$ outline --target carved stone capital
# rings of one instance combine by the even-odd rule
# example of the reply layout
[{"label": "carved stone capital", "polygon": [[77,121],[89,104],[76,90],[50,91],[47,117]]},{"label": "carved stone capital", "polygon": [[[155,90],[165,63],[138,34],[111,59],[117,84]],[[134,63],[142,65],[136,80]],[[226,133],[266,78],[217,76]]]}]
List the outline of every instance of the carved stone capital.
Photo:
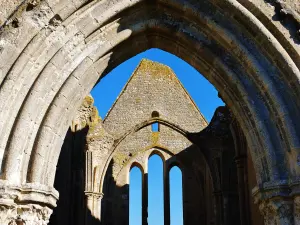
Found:
[{"label": "carved stone capital", "polygon": [[27,204],[25,205],[0,205],[0,224],[6,225],[44,225],[48,224],[49,220],[50,217],[52,213],[52,209],[46,206],[41,206],[37,204]]},{"label": "carved stone capital", "polygon": [[19,186],[13,185],[7,182],[2,180],[0,183],[0,225],[44,225],[48,224],[50,217],[52,213],[52,209],[56,206],[56,202],[58,198],[58,193],[54,188],[46,186],[39,184],[30,184],[30,183]]},{"label": "carved stone capital", "polygon": [[80,107],[78,108],[74,118],[72,122],[71,129],[73,132],[81,130],[87,126],[91,126],[95,125],[101,120],[98,114],[98,112],[97,108],[93,105],[94,103],[94,99],[90,95],[85,97]]},{"label": "carved stone capital", "polygon": [[88,199],[102,199],[104,195],[103,193],[95,192],[90,192],[86,191],[85,194]]},{"label": "carved stone capital", "polygon": [[271,183],[265,183],[263,188],[257,188],[253,190],[253,194],[256,202],[259,206],[260,211],[264,218],[264,224],[269,225],[294,225],[294,216],[293,212],[294,208],[293,198],[290,195],[290,188],[286,183],[282,181],[283,182]]},{"label": "carved stone capital", "polygon": [[293,202],[291,199],[275,198],[276,199],[272,199],[261,201],[259,204],[259,208],[261,213],[264,217],[264,224],[269,225],[275,225],[273,224],[282,225],[290,225],[294,224],[293,207]]},{"label": "carved stone capital", "polygon": [[10,205],[28,203],[28,202],[38,204],[49,206],[50,209],[56,207],[56,201],[58,200],[59,194],[53,187],[48,186],[37,183],[28,183],[21,185],[15,185],[8,182],[4,180],[0,180],[0,204]]},{"label": "carved stone capital", "polygon": [[103,193],[95,192],[85,192],[87,203],[86,201],[87,213],[86,217],[87,219],[87,224],[91,224],[93,222],[89,221],[90,216],[92,216],[95,218],[93,219],[98,219],[100,222],[101,210],[101,201],[104,195]]},{"label": "carved stone capital", "polygon": [[13,220],[17,219],[17,211],[16,207],[13,206],[3,205],[0,204],[0,224],[17,224],[12,222],[15,221]]}]

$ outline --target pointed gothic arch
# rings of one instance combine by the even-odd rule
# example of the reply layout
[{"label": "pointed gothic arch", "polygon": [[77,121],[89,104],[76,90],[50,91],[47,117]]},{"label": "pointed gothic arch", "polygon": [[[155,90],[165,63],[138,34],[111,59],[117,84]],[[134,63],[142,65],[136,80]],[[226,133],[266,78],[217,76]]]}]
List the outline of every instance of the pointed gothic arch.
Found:
[{"label": "pointed gothic arch", "polygon": [[[139,0],[95,1],[67,8],[71,3],[66,0],[57,5],[43,1],[33,7],[26,8],[27,0],[9,17],[5,17],[1,34],[1,46],[0,57],[1,61],[0,94],[0,154],[2,159],[1,186],[17,194],[20,202],[28,200],[54,207],[59,194],[53,188],[56,166],[63,141],[75,111],[95,84],[112,69],[130,57],[152,47],[159,48],[174,54],[188,62],[206,77],[218,90],[238,121],[245,135],[255,166],[257,181],[261,190],[273,190],[276,195],[278,184],[286,195],[296,192],[300,170],[297,163],[300,146],[299,136],[300,124],[293,122],[298,120],[300,107],[299,68],[300,64],[299,49],[293,35],[288,37],[282,25],[276,23],[254,3],[233,0],[201,1],[188,0],[184,1],[164,1],[160,0],[151,2]],[[259,2],[265,7],[263,0]]]}]

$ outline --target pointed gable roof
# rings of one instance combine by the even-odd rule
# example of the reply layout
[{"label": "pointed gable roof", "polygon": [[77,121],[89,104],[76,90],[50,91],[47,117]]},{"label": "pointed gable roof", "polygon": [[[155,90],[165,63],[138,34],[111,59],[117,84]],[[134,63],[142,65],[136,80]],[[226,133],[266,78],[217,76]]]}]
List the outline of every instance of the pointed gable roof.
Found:
[{"label": "pointed gable roof", "polygon": [[108,131],[117,135],[129,129],[135,125],[144,121],[150,118],[153,111],[159,112],[160,117],[173,123],[191,132],[198,132],[207,126],[207,122],[202,114],[184,87],[170,67],[167,66],[160,63],[145,59],[142,59],[107,114],[103,122]]}]

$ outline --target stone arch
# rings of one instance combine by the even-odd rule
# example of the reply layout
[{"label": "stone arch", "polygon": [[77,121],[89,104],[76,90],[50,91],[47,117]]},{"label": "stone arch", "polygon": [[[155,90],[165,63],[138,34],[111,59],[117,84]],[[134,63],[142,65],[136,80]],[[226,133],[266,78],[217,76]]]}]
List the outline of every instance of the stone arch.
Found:
[{"label": "stone arch", "polygon": [[[114,145],[109,157],[104,166],[103,174],[99,177],[100,181],[100,193],[102,190],[102,186],[104,182],[105,175],[110,162],[115,152],[115,151],[121,142],[127,137],[135,132],[139,131],[139,130],[156,122],[158,122],[172,129],[187,138],[189,133],[180,127],[170,122],[160,118],[152,118],[148,120],[136,125],[120,136]],[[155,147],[160,149],[170,155],[172,155],[172,152],[162,146],[155,146]],[[162,155],[163,154],[159,153],[161,157],[163,157],[162,160],[165,161],[165,159]],[[148,147],[152,149],[153,146]],[[150,157],[149,155],[148,158]]]},{"label": "stone arch", "polygon": [[[100,194],[103,190],[102,189],[104,182],[106,172],[116,150],[125,138],[129,136],[143,128],[157,122],[170,128],[174,131],[179,133],[194,144],[195,144],[193,140],[191,140],[190,133],[179,126],[169,121],[165,120],[161,118],[155,117],[136,125],[121,135],[115,143],[111,151],[110,155],[105,164],[102,174],[98,177],[97,182],[100,184],[99,189]],[[206,155],[199,149],[199,154],[203,158],[206,165],[209,170],[210,178],[212,181],[214,189],[219,189],[220,183],[218,176],[218,171],[213,163],[212,165],[210,158]],[[166,162],[167,160],[165,156],[161,153],[163,152],[172,157],[175,155],[167,148],[163,146],[149,146],[144,150],[147,151],[153,148],[157,149],[152,151],[147,156],[148,159],[153,155],[157,154],[161,158],[163,162]],[[177,166],[183,171],[184,167],[179,161],[175,161],[170,164],[165,170],[170,171],[173,166]],[[133,162],[140,166],[143,173],[145,172],[143,167],[138,162]],[[128,166],[127,163],[124,167]],[[199,148],[199,146],[196,147]]]},{"label": "stone arch", "polygon": [[107,1],[92,1],[91,3],[63,11],[60,7],[43,1],[30,11],[18,12],[18,26],[10,27],[8,20],[1,34],[1,44],[0,59],[6,64],[1,68],[0,113],[0,149],[3,154],[1,178],[5,186],[9,184],[21,187],[31,184],[40,184],[36,187],[52,194],[55,192],[52,188],[55,175],[55,168],[64,137],[75,111],[96,82],[116,66],[130,57],[149,48],[156,47],[176,55],[189,63],[205,76],[217,89],[237,119],[246,137],[256,169],[257,182],[260,186],[278,184],[290,185],[300,172],[296,162],[299,151],[299,124],[292,122],[299,117],[300,101],[298,97],[300,93],[299,84],[299,52],[296,44],[291,41],[278,26],[272,25],[271,19],[253,5],[247,9],[248,3],[243,4],[236,0],[198,1],[191,0],[181,1],[162,1],[125,0]]},{"label": "stone arch", "polygon": [[144,173],[144,169],[142,165],[141,164],[137,162],[133,162],[130,167],[129,172],[132,168],[137,167],[139,170],[140,168],[141,173],[143,174]]},{"label": "stone arch", "polygon": [[142,177],[144,175],[145,171],[144,167],[138,162],[134,161],[136,162],[133,162],[129,168],[129,170],[127,174],[128,174],[128,179],[127,177],[128,181],[128,184],[130,184],[130,174],[131,170],[135,167],[139,169],[141,173]]},{"label": "stone arch", "polygon": [[171,163],[170,163],[167,169],[167,170],[170,174],[170,170],[171,171],[173,167],[178,167],[180,170],[182,174],[183,168],[183,166],[181,162],[176,161]]},{"label": "stone arch", "polygon": [[156,155],[161,159],[163,166],[166,160],[166,157],[159,151],[155,149],[152,151],[151,152],[148,156],[148,162],[149,160],[152,156]]},{"label": "stone arch", "polygon": [[[170,209],[170,221],[175,221],[173,220],[172,219],[172,207],[170,206],[174,205],[173,206],[177,204],[172,204],[172,189],[174,188],[174,184],[173,182],[173,186],[171,182],[172,178],[172,177],[171,173],[172,169],[177,167],[180,172],[180,176],[181,178],[178,182],[178,179],[176,185],[181,185],[181,192],[177,192],[176,195],[179,195],[181,199],[182,208],[180,208],[182,215],[182,220],[184,220],[183,217],[184,212],[183,214],[184,208],[183,210],[184,194],[184,175],[183,171],[181,167],[180,168],[178,163],[177,165],[176,163],[169,167],[168,174],[169,184],[170,204],[169,203]],[[176,209],[179,210],[179,208]],[[174,199],[174,194],[173,197]],[[180,181],[182,182],[179,182]],[[174,216],[174,213],[173,214]]]}]

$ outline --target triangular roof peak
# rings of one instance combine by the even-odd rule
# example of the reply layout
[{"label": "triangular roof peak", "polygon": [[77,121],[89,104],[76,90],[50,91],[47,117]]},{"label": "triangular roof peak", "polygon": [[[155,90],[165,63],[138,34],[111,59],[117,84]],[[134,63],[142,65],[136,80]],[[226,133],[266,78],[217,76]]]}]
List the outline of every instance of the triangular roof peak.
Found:
[{"label": "triangular roof peak", "polygon": [[141,123],[151,118],[152,113],[155,111],[159,113],[159,117],[179,126],[184,129],[190,132],[198,132],[208,125],[208,123],[186,90],[170,67],[163,64],[146,59],[142,59],[111,108],[107,114],[103,121],[104,125],[109,131],[110,133],[118,135],[137,124]]},{"label": "triangular roof peak", "polygon": [[199,113],[204,121],[207,123],[206,119],[205,118],[187,91],[174,72],[170,67],[164,64],[144,58],[143,58],[135,69],[131,76],[127,82],[112,106],[109,110],[104,119],[105,122],[105,120],[113,109],[118,100],[126,90],[128,85],[134,77],[138,75],[141,76],[151,76],[156,79],[163,78],[171,79],[172,80],[177,82],[185,92],[186,96],[188,97],[195,108]]}]

